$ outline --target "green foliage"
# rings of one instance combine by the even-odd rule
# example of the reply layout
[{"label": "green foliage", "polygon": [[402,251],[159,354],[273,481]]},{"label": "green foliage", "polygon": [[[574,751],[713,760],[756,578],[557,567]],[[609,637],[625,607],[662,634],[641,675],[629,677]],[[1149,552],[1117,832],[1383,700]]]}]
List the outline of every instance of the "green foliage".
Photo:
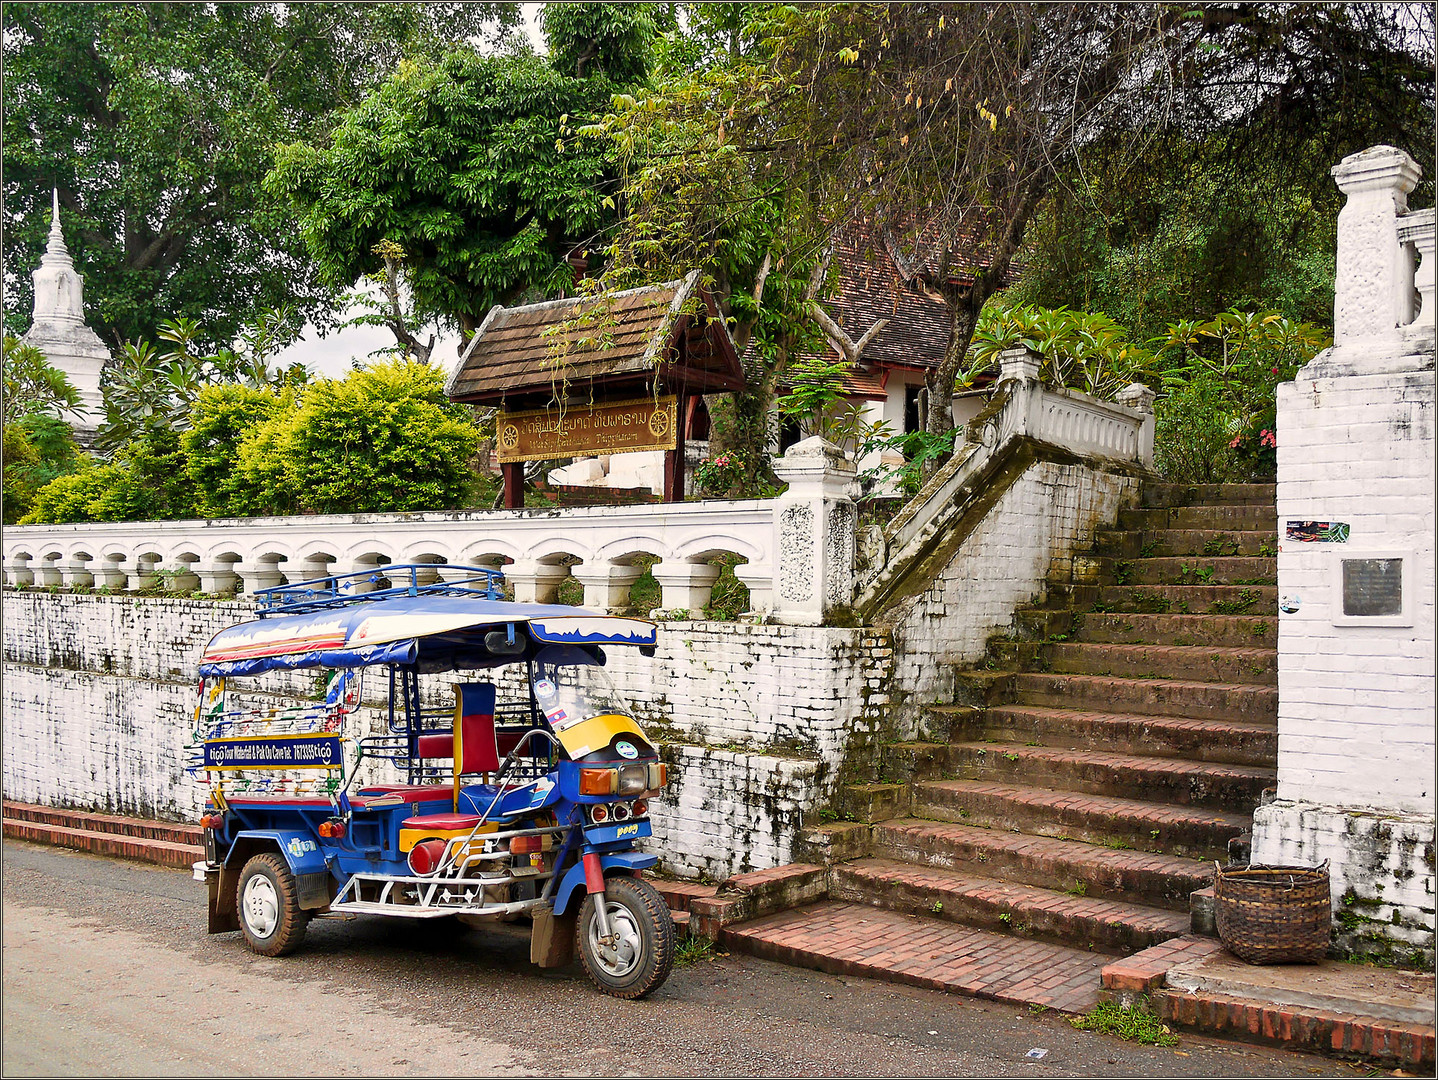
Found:
[{"label": "green foliage", "polygon": [[307,247],[325,280],[341,288],[383,271],[385,245],[402,256],[403,283],[413,298],[416,320],[434,319],[472,331],[494,303],[512,303],[532,288],[546,296],[574,281],[565,257],[606,221],[601,189],[606,171],[600,146],[570,136],[569,120],[599,107],[616,87],[605,75],[576,79],[559,74],[542,59],[518,50],[486,57],[460,47],[435,60],[404,61],[379,88],[339,115],[334,127],[324,138],[280,146],[265,189],[297,212]]},{"label": "green foliage", "polygon": [[30,512],[36,492],[58,477],[78,471],[86,461],[68,424],[56,417],[33,412],[5,426],[3,458],[4,520],[6,524],[15,523]]},{"label": "green foliage", "polygon": [[204,387],[199,392],[189,414],[189,427],[179,438],[185,454],[184,470],[195,490],[194,510],[204,518],[255,512],[268,504],[273,489],[265,485],[276,478],[269,475],[254,476],[252,470],[240,467],[240,445],[279,410],[295,411],[295,393],[231,383]]},{"label": "green foliage", "polygon": [[[518,23],[517,4],[265,4],[15,4],[5,4],[4,107],[6,263],[27,270],[38,262],[48,228],[52,182],[59,187],[67,242],[86,281],[87,306],[102,335],[114,342],[152,338],[162,317],[179,315],[207,322],[224,341],[261,309],[292,300],[304,314],[324,318],[331,291],[318,282],[290,216],[260,190],[276,144],[318,132],[333,109],[354,103],[404,55]],[[27,272],[6,278],[7,319],[22,320],[32,300]]]},{"label": "green foliage", "polygon": [[146,494],[135,482],[131,471],[122,465],[108,464],[104,465],[87,465],[74,473],[57,478],[36,492],[29,512],[21,519],[21,523],[92,522],[142,520],[149,518]]},{"label": "green foliage", "polygon": [[1004,306],[987,304],[976,325],[969,354],[975,362],[970,372],[997,366],[1000,351],[1022,345],[1041,355],[1040,377],[1053,386],[1071,386],[1106,400],[1134,381],[1156,381],[1157,357],[1150,350],[1129,341],[1127,330],[1102,312],[1073,311],[1065,307],[1051,309],[1027,305]]},{"label": "green foliage", "polygon": [[305,508],[324,513],[346,513],[443,509],[463,505],[474,480],[469,464],[481,438],[467,407],[451,405],[444,396],[444,373],[425,365],[401,360],[384,362],[352,371],[344,380],[322,380],[307,388],[291,427],[280,442],[286,477],[298,492]]},{"label": "green foliage", "polygon": [[581,78],[601,72],[617,84],[641,83],[648,78],[653,42],[659,30],[659,18],[666,18],[671,27],[674,23],[673,16],[662,12],[667,5],[651,3],[547,3],[542,7],[540,22],[549,52],[549,63],[562,75]]},{"label": "green foliage", "polygon": [[712,941],[705,938],[693,936],[685,936],[676,946],[675,951],[674,964],[679,967],[690,966],[699,962],[716,959],[716,955]]},{"label": "green foliage", "polygon": [[865,416],[863,405],[846,398],[843,388],[843,376],[852,366],[845,360],[832,361],[819,356],[805,356],[790,366],[788,373],[789,390],[775,400],[780,416],[797,420],[804,436],[817,435],[836,445],[853,449],[860,458],[891,436],[888,422],[871,423]]},{"label": "green foliage", "polygon": [[1093,1031],[1116,1036],[1124,1040],[1164,1047],[1177,1046],[1179,1041],[1169,1028],[1151,1010],[1145,997],[1127,1007],[1111,1002],[1101,1002],[1088,1013],[1067,1018],[1069,1023],[1078,1030]]},{"label": "green foliage", "polygon": [[62,371],[52,366],[38,349],[9,334],[5,334],[3,348],[3,423],[7,426],[16,419],[35,414],[61,415],[77,411],[80,405],[79,394]]},{"label": "green foliage", "polygon": [[885,482],[895,483],[905,498],[910,498],[918,493],[928,472],[952,455],[959,431],[952,428],[940,434],[925,430],[882,438],[864,450],[892,450],[903,456],[903,464],[895,466],[880,464],[867,470],[858,477],[862,484],[872,492],[877,493]]},{"label": "green foliage", "polygon": [[744,466],[739,454],[733,451],[727,451],[697,463],[694,472],[694,480],[702,493],[711,497],[728,498],[741,487],[744,477]]}]

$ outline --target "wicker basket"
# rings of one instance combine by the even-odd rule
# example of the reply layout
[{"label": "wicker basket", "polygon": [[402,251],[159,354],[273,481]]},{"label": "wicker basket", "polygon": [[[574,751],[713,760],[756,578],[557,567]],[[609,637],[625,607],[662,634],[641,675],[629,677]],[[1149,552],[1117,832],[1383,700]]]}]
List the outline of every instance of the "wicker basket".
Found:
[{"label": "wicker basket", "polygon": [[1215,916],[1219,938],[1231,953],[1252,964],[1295,963],[1316,963],[1325,958],[1328,949],[1332,919],[1328,862],[1318,867],[1242,866],[1218,867],[1215,889]]}]

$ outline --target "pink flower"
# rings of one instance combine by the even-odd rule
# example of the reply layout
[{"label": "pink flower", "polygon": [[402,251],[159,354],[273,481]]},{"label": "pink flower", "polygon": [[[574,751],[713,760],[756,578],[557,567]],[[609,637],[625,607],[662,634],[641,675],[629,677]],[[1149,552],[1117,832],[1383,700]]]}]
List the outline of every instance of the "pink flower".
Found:
[{"label": "pink flower", "polygon": [[1234,437],[1230,444],[1230,448],[1235,448],[1239,447],[1243,440],[1243,435],[1240,433]]},{"label": "pink flower", "polygon": [[1279,372],[1279,367],[1275,367],[1271,369],[1273,374],[1278,374]]},{"label": "pink flower", "polygon": [[1276,447],[1277,443],[1276,437],[1276,433],[1267,429],[1263,429],[1260,435],[1260,445],[1268,447]]}]

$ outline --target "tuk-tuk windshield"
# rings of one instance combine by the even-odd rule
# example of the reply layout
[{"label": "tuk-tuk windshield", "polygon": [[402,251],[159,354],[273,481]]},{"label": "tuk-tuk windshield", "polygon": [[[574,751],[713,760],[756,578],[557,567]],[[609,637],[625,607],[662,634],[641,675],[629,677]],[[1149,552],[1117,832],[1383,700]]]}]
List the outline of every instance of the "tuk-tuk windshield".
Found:
[{"label": "tuk-tuk windshield", "polygon": [[532,689],[537,704],[557,733],[595,716],[611,715],[633,717],[632,706],[615,688],[594,656],[580,647],[568,645],[552,645],[541,650],[535,657]]}]

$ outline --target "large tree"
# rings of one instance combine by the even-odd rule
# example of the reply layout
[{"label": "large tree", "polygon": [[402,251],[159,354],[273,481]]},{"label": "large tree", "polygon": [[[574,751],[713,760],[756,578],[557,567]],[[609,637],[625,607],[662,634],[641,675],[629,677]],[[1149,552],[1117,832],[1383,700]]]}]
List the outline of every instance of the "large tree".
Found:
[{"label": "large tree", "polygon": [[414,306],[408,318],[389,320],[398,339],[416,356],[414,324],[434,320],[458,329],[466,339],[492,305],[528,295],[549,296],[574,282],[573,262],[598,255],[595,240],[613,205],[604,189],[607,175],[604,147],[574,137],[574,127],[624,86],[647,78],[658,5],[575,4],[547,7],[543,21],[552,54],[541,58],[518,42],[493,56],[458,47],[438,59],[403,63],[383,85],[342,114],[324,136],[281,147],[266,189],[295,207],[303,236],[325,282],[344,287],[365,276],[383,280],[392,293],[386,309],[398,314],[399,280]]},{"label": "large tree", "polygon": [[[1409,144],[1422,136],[1409,125],[1376,120],[1415,114],[1392,106],[1409,93],[1431,118],[1431,80],[1425,91],[1418,59],[1431,55],[1431,15],[1421,8],[1370,5],[944,4],[755,5],[747,34],[768,49],[712,97],[707,145],[694,140],[682,161],[690,198],[676,201],[668,215],[656,199],[640,200],[644,213],[625,217],[618,249],[685,232],[685,215],[695,220],[695,251],[711,247],[715,224],[743,217],[753,205],[753,187],[726,182],[695,190],[709,162],[723,161],[812,215],[812,235],[864,222],[910,287],[943,299],[951,317],[945,361],[929,376],[930,400],[947,403],[982,306],[1004,284],[1035,212],[1054,191],[1082,189],[1094,167],[1111,174],[1140,165],[1157,140],[1174,135],[1232,146],[1231,162],[1248,165],[1243,147],[1306,147],[1310,156],[1290,169],[1325,172],[1331,157],[1315,166],[1313,132],[1341,114],[1359,119],[1349,138],[1407,132]],[[608,127],[619,142],[693,121],[692,96],[671,92],[661,101],[640,102]],[[663,170],[674,149],[663,147],[630,168],[627,197]],[[926,426],[936,436],[952,426],[948,408],[932,408]]]},{"label": "large tree", "polygon": [[4,150],[6,319],[22,329],[30,314],[30,269],[44,248],[51,185],[59,187],[66,238],[86,281],[90,318],[111,342],[151,337],[161,319],[183,316],[200,320],[221,338],[265,308],[292,302],[309,315],[321,315],[332,293],[317,277],[286,208],[265,197],[260,187],[277,143],[323,130],[333,110],[356,102],[404,57],[516,24],[516,4],[280,4],[85,4],[15,3],[4,6]]}]

